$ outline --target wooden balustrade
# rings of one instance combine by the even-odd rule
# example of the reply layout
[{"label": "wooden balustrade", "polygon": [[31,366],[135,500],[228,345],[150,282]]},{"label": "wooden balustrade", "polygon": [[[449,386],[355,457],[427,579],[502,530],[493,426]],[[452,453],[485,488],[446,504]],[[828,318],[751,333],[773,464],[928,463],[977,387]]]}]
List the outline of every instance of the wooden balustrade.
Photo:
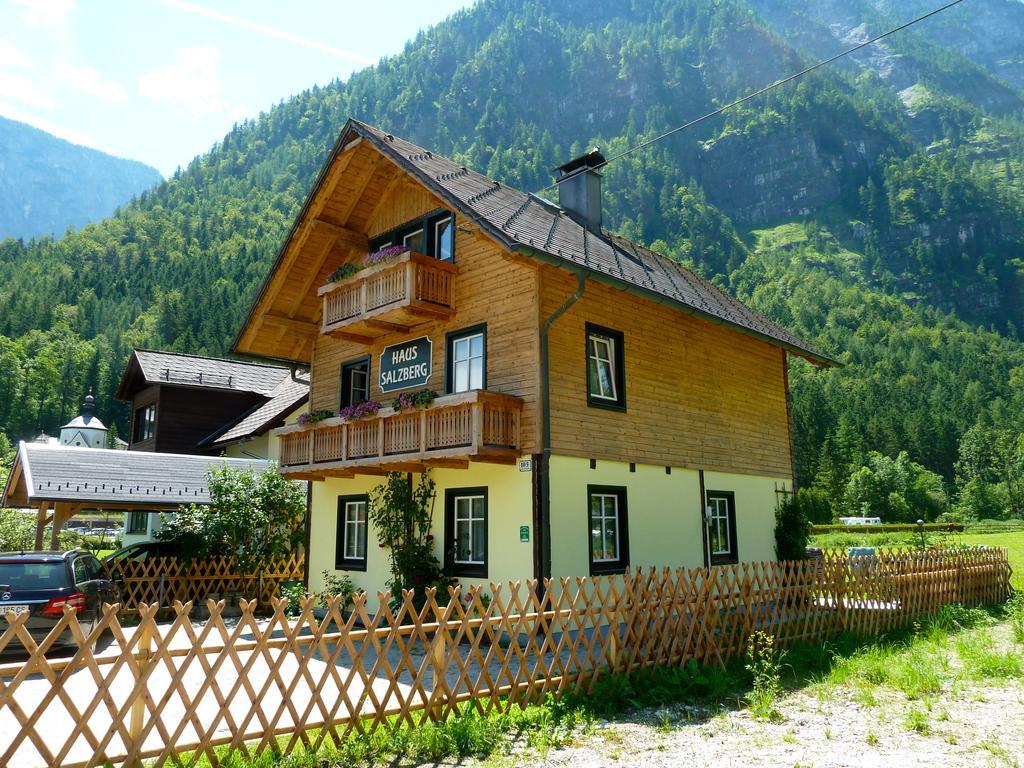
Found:
[{"label": "wooden balustrade", "polygon": [[396,329],[409,328],[435,318],[448,318],[454,315],[454,279],[458,269],[453,263],[440,261],[414,252],[407,252],[386,263],[364,269],[343,282],[327,284],[319,289],[323,304],[321,332],[351,339],[370,339]]},{"label": "wooden balustrade", "polygon": [[509,395],[480,390],[439,397],[430,407],[401,412],[383,407],[375,416],[351,422],[333,418],[307,425],[292,425],[276,430],[281,442],[280,469],[286,474],[304,474],[329,471],[341,474],[361,469],[388,469],[389,465],[401,464],[401,468],[408,469],[409,462],[421,462],[440,459],[470,459],[508,463],[517,460],[521,444],[520,430],[522,399]]}]

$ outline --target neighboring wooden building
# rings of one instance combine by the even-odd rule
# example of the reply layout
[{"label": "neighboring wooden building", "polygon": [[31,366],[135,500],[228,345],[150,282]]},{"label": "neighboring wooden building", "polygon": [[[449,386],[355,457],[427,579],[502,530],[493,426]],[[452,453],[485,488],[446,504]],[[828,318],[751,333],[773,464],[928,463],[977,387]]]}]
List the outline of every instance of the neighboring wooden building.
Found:
[{"label": "neighboring wooden building", "polygon": [[[786,358],[790,353],[827,366],[830,359],[681,265],[601,228],[600,154],[595,151],[561,167],[560,206],[511,188],[357,120],[348,122],[300,212],[234,345],[238,353],[311,368],[310,409],[332,411],[369,399],[385,404],[375,415],[348,423],[339,417],[279,429],[282,473],[313,481],[309,570],[314,590],[324,569],[352,570],[356,583],[370,590],[384,589],[388,561],[365,517],[367,492],[389,471],[417,473],[429,467],[437,484],[435,549],[454,574],[470,582],[622,572],[628,566],[687,566],[774,558],[774,513],[780,494],[791,491],[793,477]],[[394,397],[426,388],[442,393],[429,408],[396,413],[389,405]],[[392,245],[413,249],[366,267],[366,256]],[[332,284],[328,278],[342,264],[352,273]]]},{"label": "neighboring wooden building", "polygon": [[[279,442],[272,429],[295,419],[308,401],[308,374],[284,367],[215,358],[139,349],[134,351],[124,370],[117,394],[118,399],[130,403],[132,414],[129,451],[137,451],[278,460]],[[150,539],[159,525],[159,515],[125,514],[124,545]]]}]

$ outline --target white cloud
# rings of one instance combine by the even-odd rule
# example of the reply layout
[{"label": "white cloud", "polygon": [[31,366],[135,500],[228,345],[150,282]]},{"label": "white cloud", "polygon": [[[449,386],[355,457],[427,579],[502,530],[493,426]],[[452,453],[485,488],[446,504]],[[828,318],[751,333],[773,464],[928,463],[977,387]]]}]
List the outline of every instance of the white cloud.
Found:
[{"label": "white cloud", "polygon": [[32,59],[22,50],[16,47],[6,39],[0,38],[0,68],[27,68],[32,66]]},{"label": "white cloud", "polygon": [[113,102],[122,102],[128,100],[124,89],[119,83],[104,79],[100,73],[90,66],[74,67],[61,63],[57,68],[57,74],[60,79],[81,91],[104,101]]},{"label": "white cloud", "polygon": [[27,24],[34,26],[43,26],[52,27],[62,25],[67,16],[75,7],[75,0],[11,0],[12,4],[21,8],[20,18]]},{"label": "white cloud", "polygon": [[48,120],[26,112],[18,107],[7,102],[0,101],[0,115],[9,119],[29,124],[46,132],[73,143],[93,148],[100,149],[95,139],[89,135],[74,129],[67,129]]},{"label": "white cloud", "polygon": [[302,47],[363,64],[375,64],[372,58],[350,51],[334,47],[308,38],[217,11],[180,0],[161,0],[162,4],[196,15],[207,17],[227,24],[252,31],[265,36],[277,38]]},{"label": "white cloud", "polygon": [[194,123],[205,115],[220,112],[225,108],[221,95],[221,89],[217,66],[222,54],[216,46],[178,49],[175,53],[175,61],[169,65],[155,70],[139,78],[138,85],[141,94],[151,99],[182,106],[189,110]]},{"label": "white cloud", "polygon": [[0,98],[14,99],[34,107],[46,109],[55,109],[56,103],[49,95],[38,88],[29,78],[0,70]]}]

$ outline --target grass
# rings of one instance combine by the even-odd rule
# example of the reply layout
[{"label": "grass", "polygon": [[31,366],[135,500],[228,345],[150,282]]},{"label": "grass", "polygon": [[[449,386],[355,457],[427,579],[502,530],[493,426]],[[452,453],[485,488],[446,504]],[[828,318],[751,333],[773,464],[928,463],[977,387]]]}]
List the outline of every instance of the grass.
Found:
[{"label": "grass", "polygon": [[[659,735],[668,735],[677,724],[713,723],[727,711],[746,704],[752,717],[777,722],[782,718],[776,705],[786,689],[817,688],[820,700],[831,700],[841,687],[852,692],[852,699],[862,706],[882,711],[912,733],[931,734],[935,724],[949,719],[949,713],[932,707],[946,692],[964,684],[1024,679],[1024,595],[1003,606],[987,609],[948,606],[939,613],[904,630],[877,637],[843,635],[820,642],[794,645],[782,653],[759,637],[757,650],[750,658],[735,660],[725,668],[702,666],[692,661],[680,668],[641,669],[630,676],[612,675],[598,679],[589,695],[579,694],[484,715],[470,710],[441,722],[414,727],[393,721],[369,734],[352,734],[337,744],[324,746],[312,753],[299,749],[286,757],[267,753],[255,758],[219,749],[218,754],[225,768],[322,768],[374,764],[398,764],[404,761],[431,762],[472,757],[521,760],[512,748],[526,748],[542,752],[565,745],[593,730],[598,720],[610,720],[641,709],[656,709],[651,725]],[[911,703],[900,715],[890,711],[891,692],[901,693]],[[615,731],[604,730],[605,742],[615,745]],[[878,744],[878,737],[869,731],[865,740],[870,747]],[[206,757],[192,764],[182,759],[183,765],[208,766]],[[670,707],[690,704],[684,716]],[[1010,643],[998,642],[1006,635]]]},{"label": "grass", "polygon": [[[1006,547],[1009,552],[1009,561],[1013,571],[1011,583],[1018,590],[1024,590],[1024,529],[993,532],[979,532],[969,529],[962,533],[926,533],[926,542],[927,546],[940,545],[960,545],[998,547]],[[895,547],[900,546],[917,547],[922,542],[918,533],[866,533],[844,532],[838,533],[820,534],[811,538],[810,544],[817,547],[828,548],[844,548],[854,546]],[[979,524],[971,527],[987,528]]]}]

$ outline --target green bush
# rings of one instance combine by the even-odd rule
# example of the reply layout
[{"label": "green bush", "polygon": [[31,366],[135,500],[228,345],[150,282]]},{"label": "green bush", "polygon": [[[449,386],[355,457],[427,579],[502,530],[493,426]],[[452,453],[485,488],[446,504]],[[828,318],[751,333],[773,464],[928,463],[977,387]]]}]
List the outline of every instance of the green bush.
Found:
[{"label": "green bush", "polygon": [[776,541],[775,549],[777,558],[781,560],[798,560],[806,557],[806,549],[810,534],[811,527],[799,495],[787,497],[777,508],[776,515],[775,537]]},{"label": "green bush", "polygon": [[[915,524],[906,523],[898,524],[862,525],[813,525],[810,529],[810,535],[816,535],[831,533],[917,533],[922,527]],[[962,523],[951,523],[925,523],[922,529],[926,532],[963,532],[966,526]]]}]

